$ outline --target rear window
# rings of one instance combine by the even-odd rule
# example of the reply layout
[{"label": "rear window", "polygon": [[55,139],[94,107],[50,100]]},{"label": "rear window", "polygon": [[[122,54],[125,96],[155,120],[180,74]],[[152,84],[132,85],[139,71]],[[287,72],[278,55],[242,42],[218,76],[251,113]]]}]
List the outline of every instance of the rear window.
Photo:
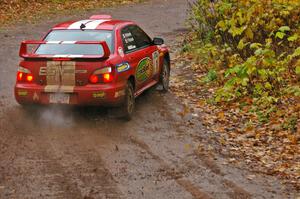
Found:
[{"label": "rear window", "polygon": [[[112,31],[102,30],[83,30],[85,31],[79,30],[54,30],[49,33],[45,39],[45,41],[102,41],[106,41],[109,47],[111,52],[113,52],[113,35]],[[101,45],[97,44],[41,44],[37,49],[35,53],[42,55],[44,54],[53,55],[103,55],[103,49]]]}]

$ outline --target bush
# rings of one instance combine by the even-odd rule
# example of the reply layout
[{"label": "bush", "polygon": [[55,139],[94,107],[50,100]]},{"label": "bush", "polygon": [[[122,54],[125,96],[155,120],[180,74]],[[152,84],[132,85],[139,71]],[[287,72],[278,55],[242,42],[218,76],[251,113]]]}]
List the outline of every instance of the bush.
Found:
[{"label": "bush", "polygon": [[200,56],[205,57],[201,62],[207,71],[216,70],[220,85],[220,89],[216,92],[215,99],[218,102],[235,100],[247,96],[254,98],[258,104],[265,106],[278,103],[281,97],[288,94],[299,95],[300,65],[300,4],[299,0],[220,0],[213,3],[208,0],[199,0],[192,5],[190,22],[193,32],[193,50]]}]

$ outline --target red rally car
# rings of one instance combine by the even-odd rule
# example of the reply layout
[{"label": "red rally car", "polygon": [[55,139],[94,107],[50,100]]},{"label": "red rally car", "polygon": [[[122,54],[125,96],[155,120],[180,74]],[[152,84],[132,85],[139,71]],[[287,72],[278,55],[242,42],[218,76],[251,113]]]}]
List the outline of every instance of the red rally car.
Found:
[{"label": "red rally car", "polygon": [[130,119],[134,110],[135,98],[147,89],[155,85],[159,84],[163,91],[167,91],[169,86],[170,64],[170,58],[168,50],[164,43],[163,39],[157,38],[152,39],[137,25],[131,21],[114,20],[109,15],[95,15],[86,20],[64,22],[55,26],[48,33],[41,41],[22,41],[20,49],[20,55],[23,59],[20,61],[15,88],[15,97],[18,103],[22,105],[33,104],[54,104],[89,105],[120,106],[125,118]]}]

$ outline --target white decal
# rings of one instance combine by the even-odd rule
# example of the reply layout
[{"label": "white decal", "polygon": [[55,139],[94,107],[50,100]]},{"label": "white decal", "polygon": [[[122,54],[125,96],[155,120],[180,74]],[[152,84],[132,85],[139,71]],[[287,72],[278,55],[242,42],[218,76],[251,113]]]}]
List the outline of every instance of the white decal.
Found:
[{"label": "white decal", "polygon": [[57,54],[59,55],[53,55],[53,57],[57,58],[58,57],[59,58],[64,57],[68,57],[70,55],[61,55]]},{"label": "white decal", "polygon": [[107,21],[110,21],[108,20],[95,20],[91,22],[90,22],[86,24],[85,23],[86,27],[83,29],[95,29],[101,24]]},{"label": "white decal", "polygon": [[133,35],[129,32],[130,33],[125,33],[123,34],[123,38],[127,38],[132,36]]},{"label": "white decal", "polygon": [[127,47],[129,51],[130,50],[137,48],[136,47],[135,45],[130,45]]},{"label": "white decal", "polygon": [[132,37],[128,38],[125,38],[125,42],[126,44],[130,43],[134,41],[134,38]]},{"label": "white decal", "polygon": [[75,41],[64,41],[60,44],[75,44],[77,42]]},{"label": "white decal", "polygon": [[81,24],[85,24],[91,21],[92,20],[82,20],[78,21],[72,24],[67,28],[69,29],[80,29]]},{"label": "white decal", "polygon": [[83,57],[83,55],[53,55],[54,58],[79,58]]},{"label": "white decal", "polygon": [[50,44],[58,44],[62,41],[48,41],[45,43]]},{"label": "white decal", "polygon": [[107,21],[110,21],[108,20],[83,20],[76,22],[72,24],[67,28],[70,29],[80,29],[80,27],[83,23],[85,26],[84,30],[85,29],[95,29],[101,24]]},{"label": "white decal", "polygon": [[122,47],[119,47],[118,50],[119,55],[122,57],[124,57],[124,52]]},{"label": "white decal", "polygon": [[70,55],[67,57],[72,58],[80,58],[84,56],[82,55]]}]

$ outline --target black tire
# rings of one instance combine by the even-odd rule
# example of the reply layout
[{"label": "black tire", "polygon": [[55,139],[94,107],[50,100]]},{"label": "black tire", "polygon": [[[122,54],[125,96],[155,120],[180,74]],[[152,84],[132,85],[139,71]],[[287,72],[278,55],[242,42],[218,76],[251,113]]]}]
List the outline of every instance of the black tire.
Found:
[{"label": "black tire", "polygon": [[160,77],[159,84],[160,84],[162,88],[161,91],[164,92],[168,92],[169,88],[170,73],[170,69],[168,61],[165,58],[164,61],[161,72]]},{"label": "black tire", "polygon": [[132,118],[135,106],[135,99],[133,86],[131,82],[129,81],[128,80],[125,93],[125,97],[124,102],[121,107],[122,113],[122,118],[127,121],[130,121]]}]

